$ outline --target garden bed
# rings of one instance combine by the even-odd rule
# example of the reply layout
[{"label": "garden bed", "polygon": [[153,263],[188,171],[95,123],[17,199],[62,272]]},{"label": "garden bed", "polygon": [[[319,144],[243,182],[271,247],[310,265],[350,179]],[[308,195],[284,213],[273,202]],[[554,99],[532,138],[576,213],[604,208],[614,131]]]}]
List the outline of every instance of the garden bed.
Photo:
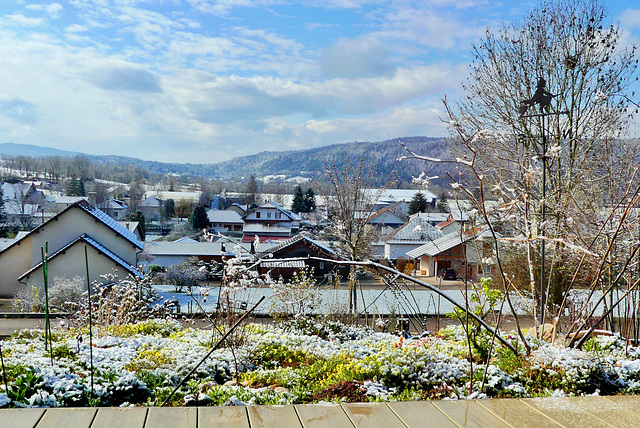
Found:
[{"label": "garden bed", "polygon": [[[605,394],[633,394],[640,390],[640,364],[638,348],[628,347],[617,337],[599,337],[588,342],[584,350],[569,349],[529,339],[533,350],[530,356],[515,356],[510,350],[497,348],[487,366],[477,363],[482,350],[476,349],[471,360],[463,328],[451,325],[435,336],[405,339],[389,334],[332,322],[316,323],[308,319],[270,325],[250,324],[243,326],[202,364],[194,375],[169,400],[170,405],[226,405],[287,404],[332,401],[391,401],[442,398],[462,399],[467,398],[549,396]],[[42,330],[19,331],[1,344],[8,391],[0,386],[0,405],[7,407],[101,406],[160,405],[185,375],[205,356],[219,336],[210,331],[183,327],[174,320],[151,320],[102,329],[89,348],[87,330],[58,330],[53,333],[53,352],[46,350]],[[92,384],[90,353],[93,358],[93,389]],[[521,349],[514,337],[513,343]]]}]

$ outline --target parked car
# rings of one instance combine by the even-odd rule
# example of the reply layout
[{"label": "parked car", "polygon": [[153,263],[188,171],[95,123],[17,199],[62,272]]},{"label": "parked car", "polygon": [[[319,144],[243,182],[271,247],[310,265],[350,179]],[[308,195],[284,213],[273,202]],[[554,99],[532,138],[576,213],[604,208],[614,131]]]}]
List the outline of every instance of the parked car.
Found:
[{"label": "parked car", "polygon": [[438,277],[443,279],[446,280],[457,280],[458,276],[455,270],[451,268],[444,268],[446,269],[441,269],[438,273]]}]

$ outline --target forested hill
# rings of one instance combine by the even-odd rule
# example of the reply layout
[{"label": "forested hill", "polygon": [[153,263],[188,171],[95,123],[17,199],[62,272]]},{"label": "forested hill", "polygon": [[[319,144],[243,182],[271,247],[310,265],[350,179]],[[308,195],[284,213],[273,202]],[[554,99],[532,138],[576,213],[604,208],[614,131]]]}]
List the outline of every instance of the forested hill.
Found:
[{"label": "forested hill", "polygon": [[[396,170],[396,178],[401,182],[411,181],[412,177],[418,176],[423,170],[432,176],[443,175],[447,165],[435,165],[429,172],[427,163],[422,161],[410,160],[397,161],[400,157],[408,153],[400,146],[400,141],[413,151],[421,155],[437,158],[449,159],[449,153],[443,138],[415,137],[409,137],[377,142],[358,142],[344,143],[303,150],[275,152],[263,152],[248,156],[239,157],[213,164],[165,163],[120,156],[101,156],[85,155],[91,161],[100,164],[134,165],[158,174],[172,173],[181,175],[225,180],[245,177],[252,174],[258,177],[273,175],[296,176],[319,178],[322,174],[326,163],[335,163],[340,169],[346,160],[358,161],[364,154],[366,165],[373,165],[380,180],[385,180]],[[11,155],[23,154],[36,157],[36,146],[24,146],[28,153],[20,153],[15,150],[18,145],[11,144]],[[3,149],[8,144],[0,144],[0,154],[6,153]],[[42,157],[50,156],[50,153],[42,153]]]}]

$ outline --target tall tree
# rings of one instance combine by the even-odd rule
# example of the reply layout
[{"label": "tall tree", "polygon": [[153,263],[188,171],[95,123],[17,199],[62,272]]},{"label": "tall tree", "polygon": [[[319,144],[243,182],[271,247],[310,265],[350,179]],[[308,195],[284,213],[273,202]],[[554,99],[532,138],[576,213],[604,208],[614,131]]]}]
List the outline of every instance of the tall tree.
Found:
[{"label": "tall tree", "polygon": [[294,190],[294,194],[291,209],[292,212],[296,213],[305,212],[305,201],[303,193],[301,188],[298,184]]},{"label": "tall tree", "polygon": [[421,213],[426,212],[427,208],[428,208],[429,204],[424,194],[418,191],[412,198],[409,204],[407,214],[412,215],[417,213]]},{"label": "tall tree", "polygon": [[316,202],[315,193],[311,187],[309,187],[305,193],[304,198],[304,212],[308,212],[307,213],[315,211],[316,207]]},{"label": "tall tree", "polygon": [[190,219],[192,226],[193,230],[200,230],[208,226],[209,222],[205,206],[203,205],[198,205],[193,211]]}]

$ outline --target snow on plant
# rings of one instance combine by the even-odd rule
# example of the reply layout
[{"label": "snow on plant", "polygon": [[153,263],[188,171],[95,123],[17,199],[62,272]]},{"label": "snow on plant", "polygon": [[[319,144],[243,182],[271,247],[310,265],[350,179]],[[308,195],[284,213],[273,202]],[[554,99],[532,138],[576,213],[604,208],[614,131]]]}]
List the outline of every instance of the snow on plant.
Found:
[{"label": "snow on plant", "polygon": [[277,318],[287,318],[292,316],[299,317],[305,317],[313,314],[314,310],[319,307],[321,303],[321,299],[316,280],[313,277],[313,269],[306,268],[298,272],[294,272],[292,279],[286,282],[282,278],[271,285],[273,292],[272,298],[270,304],[270,313]]}]

